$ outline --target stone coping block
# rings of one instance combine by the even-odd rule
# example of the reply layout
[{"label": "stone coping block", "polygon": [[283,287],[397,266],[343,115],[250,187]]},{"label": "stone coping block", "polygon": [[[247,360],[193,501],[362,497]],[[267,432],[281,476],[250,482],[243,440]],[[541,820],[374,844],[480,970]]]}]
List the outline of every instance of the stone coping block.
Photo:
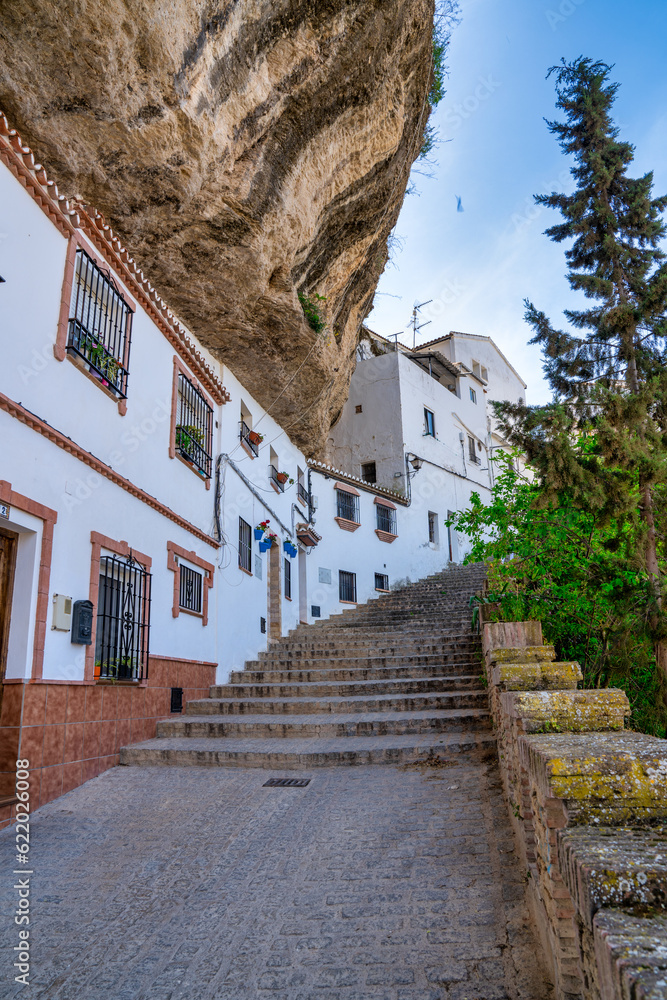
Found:
[{"label": "stone coping block", "polygon": [[485,623],[482,628],[482,641],[484,651],[513,647],[540,646],[543,642],[541,621],[527,621],[525,622],[505,622]]},{"label": "stone coping block", "polygon": [[594,913],[602,908],[639,906],[662,910],[667,909],[667,826],[661,825],[653,827],[634,828],[624,827],[573,827],[560,832],[558,836],[558,855],[561,874],[583,922],[592,932]]},{"label": "stone coping block", "polygon": [[667,818],[667,740],[632,732],[622,731],[603,733],[570,733],[520,736],[518,743],[521,762],[544,799],[561,799],[565,805],[569,824],[627,824],[655,821]]},{"label": "stone coping block", "polygon": [[519,664],[533,662],[546,662],[555,660],[555,650],[553,645],[532,645],[523,647],[512,647],[492,649],[488,654],[488,658],[491,664],[514,663]]},{"label": "stone coping block", "polygon": [[557,691],[576,690],[578,682],[584,680],[580,666],[576,661],[568,662],[505,662],[497,661],[493,667],[491,678],[493,685],[505,691],[553,690]]},{"label": "stone coping block", "polygon": [[510,718],[522,720],[524,733],[550,732],[590,732],[623,729],[625,717],[630,714],[630,704],[624,691],[608,688],[599,690],[567,691],[514,691],[501,694],[500,699],[502,712]]},{"label": "stone coping block", "polygon": [[667,917],[660,916],[651,918],[636,916],[625,910],[603,910],[598,911],[593,921],[595,949],[602,997],[626,1000],[667,1000]]}]

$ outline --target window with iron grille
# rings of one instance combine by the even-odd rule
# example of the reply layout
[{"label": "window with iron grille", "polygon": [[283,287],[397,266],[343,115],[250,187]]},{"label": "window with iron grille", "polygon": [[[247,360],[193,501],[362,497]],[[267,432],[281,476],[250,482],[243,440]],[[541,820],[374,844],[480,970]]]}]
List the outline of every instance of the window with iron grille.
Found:
[{"label": "window with iron grille", "polygon": [[424,407],[424,434],[427,436],[431,436],[435,437],[435,425],[433,412]]},{"label": "window with iron grille", "polygon": [[292,596],[291,571],[291,564],[289,559],[285,557],[284,562],[284,596],[290,600]]},{"label": "window with iron grille", "polygon": [[428,514],[428,535],[429,543],[436,544],[438,540],[437,523],[437,514],[429,511]]},{"label": "window with iron grille", "polygon": [[377,483],[376,462],[369,462],[361,464],[361,479],[366,482],[371,483]]},{"label": "window with iron grille", "polygon": [[359,498],[353,494],[338,489],[336,490],[337,498],[337,516],[355,522],[359,523]]},{"label": "window with iron grille", "polygon": [[305,504],[309,504],[310,500],[308,490],[302,482],[297,483],[297,495]]},{"label": "window with iron grille", "polygon": [[115,556],[103,556],[100,560],[100,571],[97,614],[95,656],[96,677],[120,680],[141,680],[147,676],[149,648],[151,575],[138,563],[131,558],[123,560]]},{"label": "window with iron grille", "polygon": [[468,438],[469,452],[469,461],[475,464],[480,464],[480,460],[477,455],[476,450],[476,444],[475,439],[469,436]]},{"label": "window with iron grille", "polygon": [[377,529],[395,535],[397,534],[396,521],[396,514],[395,510],[382,504],[376,504],[377,516]]},{"label": "window with iron grille", "polygon": [[131,309],[122,296],[109,272],[105,272],[97,266],[84,250],[77,249],[76,261],[70,308],[67,347],[68,352],[83,359],[87,364],[90,372],[107,388],[120,397],[126,398],[127,389],[131,320]]},{"label": "window with iron grille", "polygon": [[212,408],[195,386],[182,372],[178,374],[178,384],[177,419],[175,433],[175,447],[179,454],[189,462],[206,478],[210,478],[212,465]]},{"label": "window with iron grille", "polygon": [[344,601],[352,602],[356,603],[357,596],[356,583],[356,574],[345,571],[339,571],[339,600]]},{"label": "window with iron grille", "polygon": [[186,565],[180,564],[180,574],[179,607],[184,610],[198,614],[202,614],[203,574]]},{"label": "window with iron grille", "polygon": [[249,572],[252,572],[251,526],[241,518],[239,518],[239,534],[238,557],[238,563],[239,567]]},{"label": "window with iron grille", "polygon": [[239,427],[239,434],[240,440],[244,442],[251,451],[254,456],[258,458],[259,452],[259,445],[257,441],[258,435],[254,435],[254,439],[251,439],[251,428],[241,419]]},{"label": "window with iron grille", "polygon": [[389,590],[389,582],[388,575],[384,574],[375,573],[375,590],[385,591]]}]

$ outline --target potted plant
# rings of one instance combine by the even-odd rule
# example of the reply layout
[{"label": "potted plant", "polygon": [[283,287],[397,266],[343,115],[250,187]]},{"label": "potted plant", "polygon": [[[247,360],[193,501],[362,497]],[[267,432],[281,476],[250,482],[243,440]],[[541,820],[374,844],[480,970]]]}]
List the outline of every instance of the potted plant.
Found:
[{"label": "potted plant", "polygon": [[278,538],[274,533],[270,532],[265,535],[264,544],[266,544],[267,549],[270,549],[274,543],[278,544]]},{"label": "potted plant", "polygon": [[297,554],[297,550],[291,540],[287,539],[283,542],[284,549],[291,558],[294,558]]},{"label": "potted plant", "polygon": [[195,446],[203,446],[203,431],[198,427],[191,425],[177,425],[175,435],[175,440],[176,446],[180,451],[188,453],[194,443]]},{"label": "potted plant", "polygon": [[254,529],[254,536],[256,540],[261,540],[266,532],[268,531],[268,526],[270,523],[270,519],[266,519],[258,524]]},{"label": "potted plant", "polygon": [[248,439],[251,444],[257,446],[263,441],[264,437],[260,434],[255,431],[250,431],[248,435]]}]

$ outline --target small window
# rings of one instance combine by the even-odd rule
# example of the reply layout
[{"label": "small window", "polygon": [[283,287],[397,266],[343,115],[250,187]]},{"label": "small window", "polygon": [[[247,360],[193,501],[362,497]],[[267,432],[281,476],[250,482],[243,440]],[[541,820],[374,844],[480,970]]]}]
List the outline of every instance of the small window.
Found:
[{"label": "small window", "polygon": [[468,438],[469,452],[469,461],[475,464],[480,464],[480,460],[476,452],[476,444],[475,439],[469,436]]},{"label": "small window", "polygon": [[389,582],[388,575],[384,574],[375,573],[375,591],[389,591]]},{"label": "small window", "polygon": [[488,371],[486,367],[482,366],[481,369],[481,378],[486,382],[488,382]]},{"label": "small window", "polygon": [[177,714],[182,713],[183,707],[183,688],[179,687],[171,687],[171,697],[170,710],[172,714]]},{"label": "small window", "polygon": [[[448,541],[448,556],[449,562],[453,562],[453,534],[451,526],[448,523],[447,527]],[[448,522],[453,517],[455,512],[448,510]]]},{"label": "small window", "polygon": [[361,477],[362,481],[373,484],[377,482],[376,465],[375,461],[361,464]]},{"label": "small window", "polygon": [[212,463],[212,420],[213,410],[193,383],[181,372],[178,376],[178,403],[175,433],[175,445],[177,452],[203,476],[208,479],[211,475]]},{"label": "small window", "polygon": [[430,544],[438,544],[438,517],[436,513],[428,511],[428,538]]},{"label": "small window", "polygon": [[477,400],[476,391],[471,387],[469,387],[469,392],[471,401],[476,404]]},{"label": "small window", "polygon": [[392,508],[386,506],[382,504],[376,504],[377,518],[377,529],[395,535],[397,534],[396,521],[396,511]]},{"label": "small window", "polygon": [[481,371],[481,367],[479,361],[472,360],[471,365],[472,363],[472,370],[474,374],[478,377],[480,377]]},{"label": "small window", "polygon": [[284,597],[291,600],[292,594],[291,571],[291,563],[289,559],[285,557],[284,562]]},{"label": "small window", "polygon": [[252,429],[253,425],[252,415],[247,407],[242,400],[241,404],[239,428],[239,438],[249,452],[251,458],[259,456],[259,447],[264,437],[256,431]]},{"label": "small window", "polygon": [[82,249],[77,249],[76,264],[72,292],[68,330],[67,351],[87,363],[90,372],[102,385],[119,397],[126,398],[127,392],[131,315],[131,309],[122,296],[109,272],[104,273]]},{"label": "small window", "polygon": [[312,605],[311,608],[311,616],[315,618],[317,618],[321,617],[321,606]]},{"label": "small window", "polygon": [[355,413],[358,414],[362,413],[362,404],[357,404],[355,407]]},{"label": "small window", "polygon": [[241,518],[239,518],[239,536],[238,559],[238,564],[240,568],[250,573],[252,572],[251,526]]},{"label": "small window", "polygon": [[356,580],[356,574],[345,571],[339,571],[339,600],[355,603],[357,599]]},{"label": "small window", "polygon": [[180,562],[179,608],[198,614],[202,614],[203,574]]},{"label": "small window", "polygon": [[142,680],[147,674],[149,649],[148,644],[150,624],[150,591],[151,575],[141,565],[131,558],[125,561],[115,556],[105,556],[100,559],[100,566],[95,653],[95,677],[118,680]]},{"label": "small window", "polygon": [[424,407],[424,432],[425,436],[431,436],[435,437],[435,424],[433,412]]},{"label": "small window", "polygon": [[260,630],[261,634],[266,634],[266,618],[264,617],[260,617]]},{"label": "small window", "polygon": [[340,489],[336,489],[337,501],[337,516],[344,519],[357,523],[359,523],[359,498],[356,496]]}]

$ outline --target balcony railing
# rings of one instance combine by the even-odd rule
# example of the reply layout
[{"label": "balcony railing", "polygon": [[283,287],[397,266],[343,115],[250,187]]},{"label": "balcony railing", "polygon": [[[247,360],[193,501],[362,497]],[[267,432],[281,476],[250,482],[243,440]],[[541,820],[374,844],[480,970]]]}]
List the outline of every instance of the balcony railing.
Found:
[{"label": "balcony railing", "polygon": [[239,435],[240,439],[249,449],[256,458],[259,454],[259,445],[250,440],[251,429],[248,426],[244,421],[240,421],[239,428]]},{"label": "balcony railing", "polygon": [[308,490],[300,481],[297,485],[297,495],[300,500],[305,504],[310,506],[310,496]]},{"label": "balcony railing", "polygon": [[285,488],[285,482],[280,480],[279,477],[280,473],[272,464],[269,468],[269,477],[271,481],[276,487],[280,492],[284,492]]}]

